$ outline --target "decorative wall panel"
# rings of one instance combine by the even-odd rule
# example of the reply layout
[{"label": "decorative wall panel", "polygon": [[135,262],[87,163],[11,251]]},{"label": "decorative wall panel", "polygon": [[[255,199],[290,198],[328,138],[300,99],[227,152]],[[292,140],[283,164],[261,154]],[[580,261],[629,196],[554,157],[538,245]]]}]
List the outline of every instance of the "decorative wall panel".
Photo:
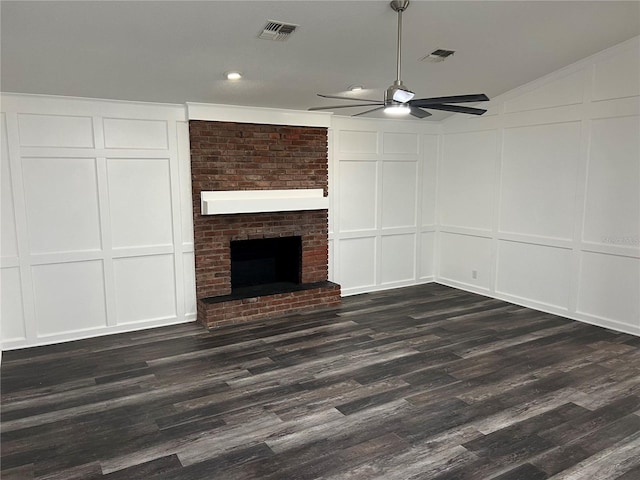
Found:
[{"label": "decorative wall panel", "polygon": [[94,134],[92,118],[85,116],[59,115],[17,114],[19,133],[19,145],[25,147],[49,147],[90,148],[94,147]]},{"label": "decorative wall panel", "polygon": [[98,190],[95,158],[23,158],[22,163],[24,192],[28,227],[30,252],[36,254],[61,252],[96,251],[101,249],[100,215],[98,203]]},{"label": "decorative wall panel", "polygon": [[170,191],[170,172],[168,159],[150,159],[107,159],[107,167],[113,244],[114,248],[163,245],[170,245],[173,239],[172,234],[171,196],[166,194]]},{"label": "decorative wall panel", "polygon": [[176,296],[174,280],[175,276],[166,274],[166,272],[173,272],[173,255],[151,255],[114,259],[115,292],[117,323],[122,324],[176,317]]},{"label": "decorative wall panel", "polygon": [[593,100],[603,100],[639,96],[640,94],[640,53],[637,45],[632,41],[608,55],[604,55],[594,63]]},{"label": "decorative wall panel", "polygon": [[73,333],[106,327],[107,323],[103,263],[99,260],[83,262],[72,262],[55,264],[39,265],[32,267],[36,320],[36,328],[38,335],[43,337],[68,333]]},{"label": "decorative wall panel", "polygon": [[580,70],[549,81],[527,92],[517,96],[505,102],[505,112],[516,112],[578,104],[583,102],[584,96],[584,72]]},{"label": "decorative wall panel", "polygon": [[439,135],[423,135],[423,143],[422,178],[421,187],[418,191],[421,195],[421,226],[433,226],[436,222],[437,177],[438,143]]},{"label": "decorative wall panel", "polygon": [[103,122],[104,127],[104,142],[106,148],[127,149],[156,149],[165,150],[169,148],[168,139],[168,125],[166,121],[160,120],[119,119],[109,118],[105,118]]},{"label": "decorative wall panel", "polygon": [[375,238],[371,237],[367,238],[362,238],[344,239],[339,242],[339,258],[342,260],[340,266],[340,280],[343,291],[348,291],[349,289],[373,287],[376,283],[375,271],[377,263],[376,258]]},{"label": "decorative wall panel", "polygon": [[433,278],[435,274],[435,232],[429,232],[420,234],[420,254],[419,277],[421,279],[427,279],[429,280]]},{"label": "decorative wall panel", "polygon": [[381,258],[380,262],[381,270],[381,278],[380,280],[382,284],[391,284],[401,282],[412,282],[415,278],[416,274],[415,249],[415,234],[406,234],[404,235],[386,235],[382,237],[381,244]]},{"label": "decorative wall panel", "polygon": [[382,138],[383,140],[383,153],[393,155],[400,159],[402,155],[418,155],[419,151],[419,142],[420,136],[416,133],[383,132]]},{"label": "decorative wall panel", "polygon": [[589,155],[584,228],[583,237],[585,241],[613,246],[640,247],[640,116],[597,119],[592,121]]},{"label": "decorative wall panel", "polygon": [[562,309],[566,309],[569,301],[571,270],[571,251],[567,249],[518,242],[500,241],[498,247],[497,273],[496,292],[511,296],[517,299],[526,299]]},{"label": "decorative wall panel", "polygon": [[378,154],[378,147],[377,140],[378,136],[376,131],[365,131],[341,130],[340,132],[338,146],[338,152],[342,153],[365,154]]},{"label": "decorative wall panel", "polygon": [[417,175],[417,162],[384,161],[382,165],[382,228],[385,229],[395,227],[415,227],[416,223],[417,185],[418,176]]},{"label": "decorative wall panel", "polygon": [[26,337],[26,332],[24,323],[23,300],[21,290],[21,284],[20,271],[18,267],[12,268],[4,268],[0,269],[0,294],[2,298],[2,302],[0,302],[0,334],[2,339],[14,341],[23,341]]},{"label": "decorative wall panel", "polygon": [[571,239],[573,235],[576,204],[577,173],[580,159],[580,122],[575,122],[563,123],[504,129],[502,161],[500,227],[501,231],[535,235],[553,238]]},{"label": "decorative wall panel", "polygon": [[439,252],[439,270],[438,277],[451,282],[456,286],[471,286],[483,291],[490,289],[492,274],[491,247],[491,242],[489,238],[441,232],[439,241],[440,245]]},{"label": "decorative wall panel", "polygon": [[588,252],[583,252],[582,257],[581,274],[579,283],[578,304],[577,308],[578,312],[588,315],[591,321],[600,319],[612,322],[603,324],[609,327],[634,331],[640,334],[640,301],[638,293],[640,289],[640,259],[636,258]]},{"label": "decorative wall panel", "polygon": [[341,180],[339,191],[340,205],[339,226],[340,230],[346,232],[350,231],[369,230],[376,228],[377,188],[377,167],[376,162],[364,162],[344,161],[339,164],[339,173]]},{"label": "decorative wall panel", "polygon": [[196,297],[195,274],[195,261],[193,252],[188,252],[183,254],[183,263],[184,295],[184,300],[185,304],[184,308],[185,314],[190,315],[188,314],[194,315],[197,313],[196,308]]},{"label": "decorative wall panel", "polygon": [[440,163],[438,208],[440,223],[444,225],[461,226],[482,229],[490,229],[492,225],[492,218],[495,182],[496,148],[496,131],[480,131],[468,133],[447,134],[443,135],[443,148],[442,159]]},{"label": "decorative wall panel", "polygon": [[1,113],[0,118],[0,213],[0,257],[17,258],[18,254],[15,218],[15,210],[11,180],[11,170],[9,162],[8,139],[6,129],[5,115]]}]

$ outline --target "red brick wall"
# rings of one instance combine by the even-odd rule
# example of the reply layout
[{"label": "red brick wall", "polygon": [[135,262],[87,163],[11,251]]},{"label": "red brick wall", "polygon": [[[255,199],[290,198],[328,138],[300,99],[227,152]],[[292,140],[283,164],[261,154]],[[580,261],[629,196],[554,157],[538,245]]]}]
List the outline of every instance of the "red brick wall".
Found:
[{"label": "red brick wall", "polygon": [[198,215],[200,210],[199,195],[200,190],[244,190],[312,188],[323,188],[326,196],[328,187],[327,128],[304,127],[201,121],[190,121],[191,163],[194,199],[194,212]]},{"label": "red brick wall", "polygon": [[[311,188],[322,188],[328,194],[327,128],[321,128],[201,121],[190,121],[190,134],[197,299],[231,294],[230,259],[230,241],[238,240],[298,235],[302,237],[302,283],[312,283],[326,281],[328,277],[328,221],[327,210],[226,215],[200,215],[200,192],[208,190],[255,190]],[[320,301],[317,294],[303,294],[307,305],[335,303],[335,291],[331,290],[331,302]],[[200,311],[205,305],[199,301],[199,319],[207,318],[208,325],[218,324],[222,319],[217,320]],[[262,298],[260,314],[271,312],[273,305]],[[233,321],[225,317],[226,324]],[[304,306],[298,301],[296,307]],[[271,302],[277,304],[277,298]]]}]

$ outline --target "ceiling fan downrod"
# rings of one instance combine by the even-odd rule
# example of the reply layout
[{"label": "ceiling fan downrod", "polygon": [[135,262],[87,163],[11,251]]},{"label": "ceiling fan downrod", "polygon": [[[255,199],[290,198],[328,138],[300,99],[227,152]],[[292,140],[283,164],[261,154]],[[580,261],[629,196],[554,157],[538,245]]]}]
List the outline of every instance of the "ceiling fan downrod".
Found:
[{"label": "ceiling fan downrod", "polygon": [[401,78],[401,68],[402,56],[401,52],[402,44],[402,14],[407,8],[409,6],[410,0],[392,0],[390,3],[391,8],[396,12],[398,17],[397,40],[397,75],[393,85],[387,89],[385,96],[385,103],[389,104],[393,102],[405,103],[413,98],[414,94],[403,85]]},{"label": "ceiling fan downrod", "polygon": [[394,0],[389,3],[391,7],[398,15],[397,40],[397,71],[396,82],[401,83],[401,55],[402,33],[402,14],[406,9],[411,1],[407,0]]}]

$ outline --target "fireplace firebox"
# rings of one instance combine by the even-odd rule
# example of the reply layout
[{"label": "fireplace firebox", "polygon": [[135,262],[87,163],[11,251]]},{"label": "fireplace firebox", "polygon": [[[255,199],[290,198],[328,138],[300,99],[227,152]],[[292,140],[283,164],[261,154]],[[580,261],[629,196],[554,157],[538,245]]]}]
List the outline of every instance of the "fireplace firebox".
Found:
[{"label": "fireplace firebox", "polygon": [[261,290],[269,290],[289,284],[296,285],[301,283],[301,272],[302,244],[300,236],[231,241],[230,245],[231,265],[231,281],[232,293],[238,294],[243,290],[251,289],[254,293]]}]

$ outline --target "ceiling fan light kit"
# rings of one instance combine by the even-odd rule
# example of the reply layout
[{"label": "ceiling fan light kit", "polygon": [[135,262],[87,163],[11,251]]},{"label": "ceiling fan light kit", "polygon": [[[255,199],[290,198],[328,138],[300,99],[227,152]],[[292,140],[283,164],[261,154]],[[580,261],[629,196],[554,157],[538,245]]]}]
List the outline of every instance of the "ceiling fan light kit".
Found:
[{"label": "ceiling fan light kit", "polygon": [[[321,107],[313,107],[308,110],[331,110],[339,108],[364,107],[376,107],[359,113],[352,116],[359,116],[382,110],[387,114],[394,115],[401,115],[410,114],[420,120],[432,115],[424,109],[430,109],[458,113],[463,113],[475,115],[483,115],[487,110],[476,108],[449,104],[454,103],[461,103],[486,101],[490,99],[484,94],[476,94],[414,99],[415,94],[403,84],[401,78],[402,14],[410,4],[410,0],[392,0],[389,5],[397,14],[398,21],[397,36],[397,72],[396,79],[392,85],[385,90],[383,101],[358,99],[356,98],[317,94],[322,97],[364,102],[368,103],[355,104]],[[452,55],[454,51],[446,51],[448,56]]]},{"label": "ceiling fan light kit", "polygon": [[411,108],[407,105],[401,103],[399,104],[391,104],[384,107],[384,113],[387,114],[397,116],[407,115],[407,114],[411,113]]},{"label": "ceiling fan light kit", "polygon": [[238,80],[242,78],[242,73],[237,71],[230,71],[225,73],[225,78],[228,80]]}]

